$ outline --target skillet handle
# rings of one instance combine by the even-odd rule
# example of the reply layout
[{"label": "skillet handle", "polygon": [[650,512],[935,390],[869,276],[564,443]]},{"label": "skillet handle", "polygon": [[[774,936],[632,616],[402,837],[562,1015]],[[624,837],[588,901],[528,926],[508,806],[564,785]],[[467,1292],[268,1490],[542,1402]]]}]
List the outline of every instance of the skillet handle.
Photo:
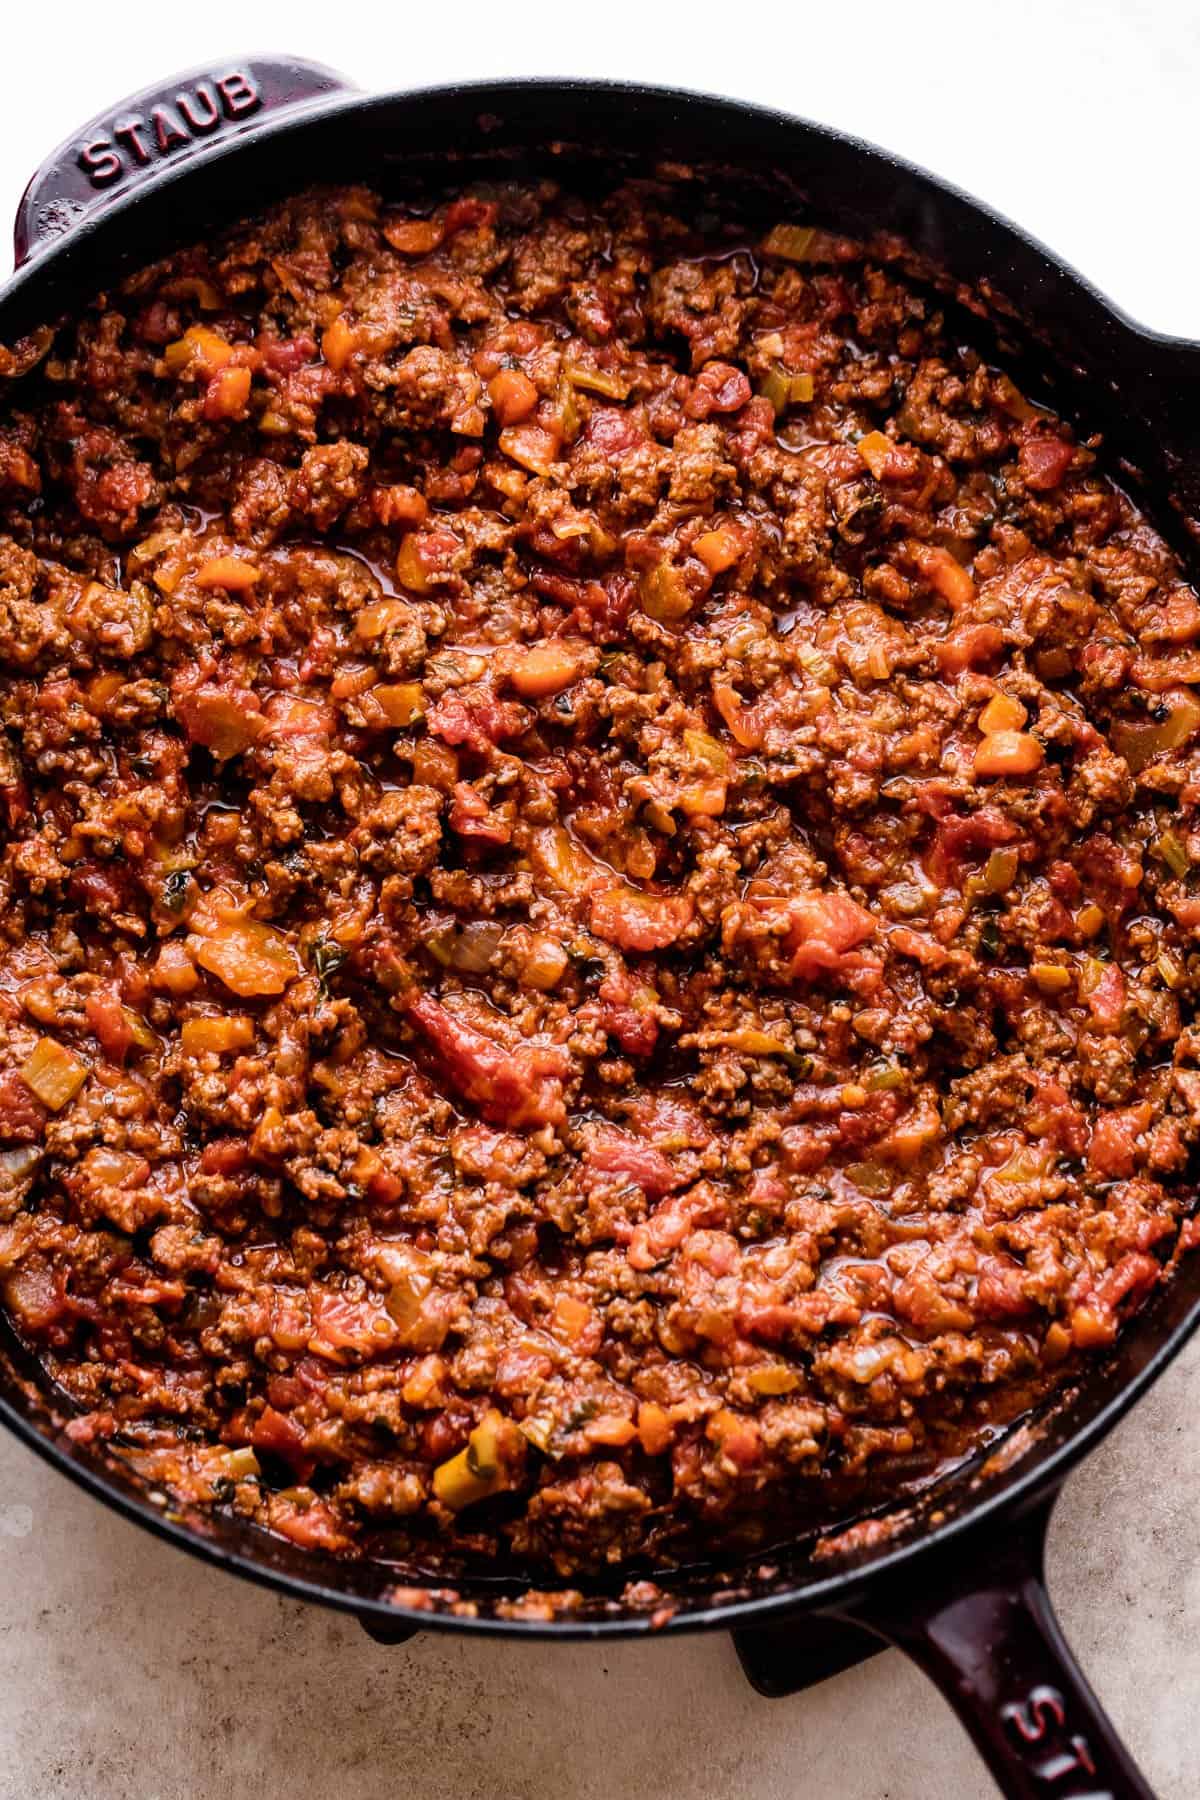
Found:
[{"label": "skillet handle", "polygon": [[991,1541],[974,1538],[943,1562],[922,1563],[916,1575],[868,1592],[861,1602],[833,1617],[862,1626],[906,1652],[934,1681],[958,1713],[1007,1800],[1152,1800],[1153,1793],[1121,1742],[1065,1642],[1046,1590],[1043,1573],[1045,1537],[1057,1490]]},{"label": "skillet handle", "polygon": [[19,204],[14,227],[14,253],[17,267],[103,209],[117,195],[155,181],[167,166],[205,154],[209,146],[256,129],[263,123],[355,92],[348,80],[322,65],[290,57],[254,57],[195,68],[136,93],[95,117],[52,152],[30,180]]}]

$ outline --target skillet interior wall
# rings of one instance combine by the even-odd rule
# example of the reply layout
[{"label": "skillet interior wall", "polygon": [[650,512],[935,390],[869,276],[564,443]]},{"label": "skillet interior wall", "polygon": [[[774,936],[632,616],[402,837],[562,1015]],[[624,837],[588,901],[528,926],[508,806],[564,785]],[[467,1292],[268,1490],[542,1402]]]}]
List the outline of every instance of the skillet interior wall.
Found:
[{"label": "skillet interior wall", "polygon": [[479,84],[348,103],[225,145],[198,162],[177,165],[161,185],[114,194],[113,206],[67,239],[36,282],[22,283],[0,303],[0,343],[53,318],[109,279],[310,185],[356,180],[396,194],[446,168],[484,176],[502,159],[517,174],[545,173],[603,185],[620,170],[682,160],[706,168],[716,191],[789,201],[861,238],[894,233],[920,253],[925,274],[939,269],[971,304],[980,351],[1001,354],[1017,380],[1028,373],[1065,418],[1105,434],[1110,468],[1124,470],[1139,506],[1196,573],[1195,537],[1200,531],[1200,435],[1200,357],[1192,347],[1139,332],[1046,251],[973,203],[870,146],[761,110],[699,96],[620,85]]}]

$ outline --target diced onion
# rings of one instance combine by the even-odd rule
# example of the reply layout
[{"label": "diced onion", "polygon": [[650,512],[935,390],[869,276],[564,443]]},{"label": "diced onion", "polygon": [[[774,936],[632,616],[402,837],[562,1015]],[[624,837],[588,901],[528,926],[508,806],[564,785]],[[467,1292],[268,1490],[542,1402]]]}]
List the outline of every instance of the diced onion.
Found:
[{"label": "diced onion", "polygon": [[568,362],[563,365],[563,372],[567,380],[573,387],[596,393],[615,400],[624,401],[628,396],[630,390],[629,383],[618,375],[605,371],[591,369],[579,364]]},{"label": "diced onion", "polygon": [[815,227],[801,227],[793,224],[781,223],[773,227],[764,240],[763,247],[765,253],[788,261],[799,262],[806,260],[816,235]]},{"label": "diced onion", "polygon": [[1155,846],[1156,852],[1172,873],[1180,879],[1184,879],[1190,871],[1191,861],[1186,845],[1174,831],[1168,829],[1161,834]]},{"label": "diced onion", "polygon": [[52,1111],[60,1111],[79,1092],[89,1072],[89,1065],[54,1039],[47,1036],[41,1038],[20,1070],[21,1077],[40,1101]]}]

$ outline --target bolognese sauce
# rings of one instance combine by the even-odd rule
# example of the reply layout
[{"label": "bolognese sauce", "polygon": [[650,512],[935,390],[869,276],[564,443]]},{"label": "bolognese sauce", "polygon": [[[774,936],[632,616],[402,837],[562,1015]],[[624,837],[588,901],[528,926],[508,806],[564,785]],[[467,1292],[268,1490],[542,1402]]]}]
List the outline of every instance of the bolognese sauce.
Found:
[{"label": "bolognese sauce", "polygon": [[940,300],[886,255],[791,218],[754,233],[691,215],[665,179],[583,201],[548,184],[485,184],[419,210],[356,187],[315,192],[144,270],[10,353],[0,433],[0,1291],[10,1319],[72,1405],[71,1436],[111,1442],[155,1482],[322,1550],[504,1550],[567,1573],[834,1514],[850,1494],[877,1503],[976,1448],[1115,1336],[1197,1236],[1185,1177],[1200,1125],[1200,1044],[1190,1020],[1200,962],[1200,604],[1168,547],[1100,468],[1097,449],[956,336]]}]

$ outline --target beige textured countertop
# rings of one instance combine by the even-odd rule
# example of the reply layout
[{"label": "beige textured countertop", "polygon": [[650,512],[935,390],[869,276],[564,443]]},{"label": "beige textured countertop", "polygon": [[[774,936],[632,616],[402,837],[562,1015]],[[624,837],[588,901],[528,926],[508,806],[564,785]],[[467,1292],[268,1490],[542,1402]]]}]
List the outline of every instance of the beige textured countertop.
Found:
[{"label": "beige textured countertop", "polygon": [[[749,1689],[724,1634],[610,1646],[518,1644],[423,1636],[400,1648],[375,1646],[352,1620],[297,1604],[208,1568],[108,1513],[8,1438],[0,1438],[0,1800],[446,1800],[726,1800],[984,1800],[995,1792],[953,1716],[925,1679],[891,1651],[792,1700],[765,1702]],[[1162,1800],[1194,1800],[1200,1786],[1200,1445],[1191,1398],[1200,1375],[1198,1341],[1069,1484],[1060,1506],[1051,1543],[1050,1581],[1068,1637]]]}]

